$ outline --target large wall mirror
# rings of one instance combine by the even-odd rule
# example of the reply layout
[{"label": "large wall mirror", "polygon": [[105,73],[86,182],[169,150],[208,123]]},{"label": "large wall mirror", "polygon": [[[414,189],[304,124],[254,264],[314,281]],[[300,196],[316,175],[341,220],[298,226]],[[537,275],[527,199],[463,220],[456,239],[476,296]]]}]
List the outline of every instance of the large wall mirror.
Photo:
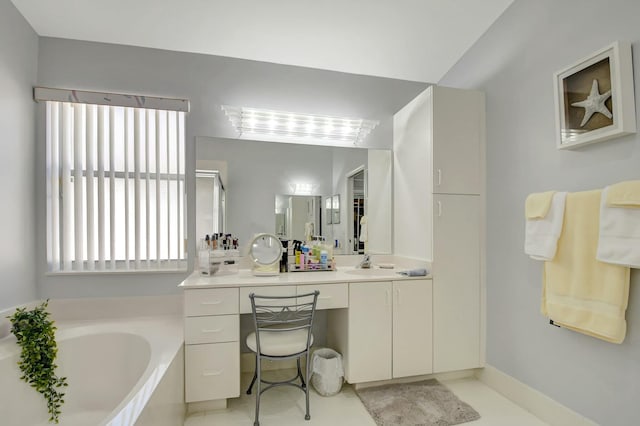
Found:
[{"label": "large wall mirror", "polygon": [[[391,217],[391,170],[392,164],[391,151],[359,148],[350,148],[201,137],[196,139],[196,168],[199,174],[216,173],[224,190],[224,212],[213,213],[199,207],[196,213],[198,240],[215,228],[224,227],[220,232],[232,233],[240,239],[241,245],[245,245],[254,234],[266,232],[275,234],[282,238],[299,240],[320,239],[334,246],[334,254],[388,253],[392,252]],[[196,206],[211,205],[210,182],[196,178]],[[219,220],[222,213],[224,220]]]}]

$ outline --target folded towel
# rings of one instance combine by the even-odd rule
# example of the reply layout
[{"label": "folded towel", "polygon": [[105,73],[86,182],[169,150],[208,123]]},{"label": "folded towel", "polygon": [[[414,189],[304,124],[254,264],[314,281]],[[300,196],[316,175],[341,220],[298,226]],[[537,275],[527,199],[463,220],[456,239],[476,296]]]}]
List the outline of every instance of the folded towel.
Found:
[{"label": "folded towel", "polygon": [[606,197],[606,204],[609,206],[640,208],[640,180],[636,180],[634,181],[627,181],[618,183],[610,186]]},{"label": "folded towel", "polygon": [[568,194],[566,200],[564,225],[554,260],[544,263],[543,295],[541,310],[543,314],[559,325],[609,342],[620,343],[624,340],[626,329],[625,313],[628,301],[630,270],[625,267],[596,261],[601,190]]},{"label": "folded towel", "polygon": [[425,268],[419,268],[415,269],[398,272],[398,274],[405,276],[415,277],[416,276],[424,276],[428,275],[429,271]]},{"label": "folded towel", "polygon": [[640,209],[623,207],[609,206],[611,186],[604,189],[600,205],[599,237],[596,258],[600,261],[615,264],[628,266],[634,268],[640,268]]},{"label": "folded towel", "polygon": [[538,260],[552,260],[556,254],[557,242],[562,231],[564,215],[566,192],[555,192],[552,197],[550,208],[544,218],[540,219],[526,219],[524,251],[532,258]]},{"label": "folded towel", "polygon": [[545,218],[551,206],[553,195],[555,194],[555,190],[542,193],[536,193],[530,194],[527,198],[525,202],[525,211],[526,219],[541,219]]}]

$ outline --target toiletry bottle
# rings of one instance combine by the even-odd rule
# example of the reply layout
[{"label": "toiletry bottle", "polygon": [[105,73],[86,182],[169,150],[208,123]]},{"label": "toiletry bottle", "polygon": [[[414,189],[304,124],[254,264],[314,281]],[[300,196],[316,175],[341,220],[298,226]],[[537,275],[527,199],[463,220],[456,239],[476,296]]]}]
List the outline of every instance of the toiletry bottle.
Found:
[{"label": "toiletry bottle", "polygon": [[216,232],[212,237],[212,244],[211,244],[213,249],[216,250],[218,247],[218,243],[217,238],[218,240],[218,235]]},{"label": "toiletry bottle", "polygon": [[281,273],[288,272],[288,240],[281,240],[281,245],[282,243],[283,250],[280,261],[280,271]]},{"label": "toiletry bottle", "polygon": [[327,265],[328,252],[325,250],[321,250],[320,259],[320,263],[323,265]]},{"label": "toiletry bottle", "polygon": [[300,265],[300,256],[301,252],[300,247],[300,243],[297,241],[296,240],[294,247],[295,259],[295,263],[296,265]]},{"label": "toiletry bottle", "polygon": [[208,234],[206,234],[205,238],[205,242],[208,248],[210,245],[210,238]]},{"label": "toiletry bottle", "polygon": [[303,265],[305,270],[306,269],[306,265],[310,263],[310,251],[308,246],[307,245],[303,245],[302,249],[301,260],[301,265]]}]

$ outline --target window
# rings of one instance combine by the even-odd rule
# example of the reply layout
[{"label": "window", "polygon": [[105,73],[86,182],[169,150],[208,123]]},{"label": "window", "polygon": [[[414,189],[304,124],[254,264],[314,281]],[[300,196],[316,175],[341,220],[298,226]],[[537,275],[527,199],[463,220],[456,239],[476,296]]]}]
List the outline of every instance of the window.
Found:
[{"label": "window", "polygon": [[181,111],[52,101],[46,100],[47,186],[47,255],[49,270],[53,272],[84,271],[186,269],[185,206],[185,113]]}]

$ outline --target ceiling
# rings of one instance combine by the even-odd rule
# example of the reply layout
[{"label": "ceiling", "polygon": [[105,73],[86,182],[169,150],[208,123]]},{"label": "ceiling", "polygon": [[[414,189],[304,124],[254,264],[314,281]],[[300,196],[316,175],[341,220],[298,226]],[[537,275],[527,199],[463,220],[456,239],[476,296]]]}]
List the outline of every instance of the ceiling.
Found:
[{"label": "ceiling", "polygon": [[422,82],[437,83],[514,0],[290,0],[108,0],[11,0],[40,36],[93,41],[215,55],[358,74]]}]

